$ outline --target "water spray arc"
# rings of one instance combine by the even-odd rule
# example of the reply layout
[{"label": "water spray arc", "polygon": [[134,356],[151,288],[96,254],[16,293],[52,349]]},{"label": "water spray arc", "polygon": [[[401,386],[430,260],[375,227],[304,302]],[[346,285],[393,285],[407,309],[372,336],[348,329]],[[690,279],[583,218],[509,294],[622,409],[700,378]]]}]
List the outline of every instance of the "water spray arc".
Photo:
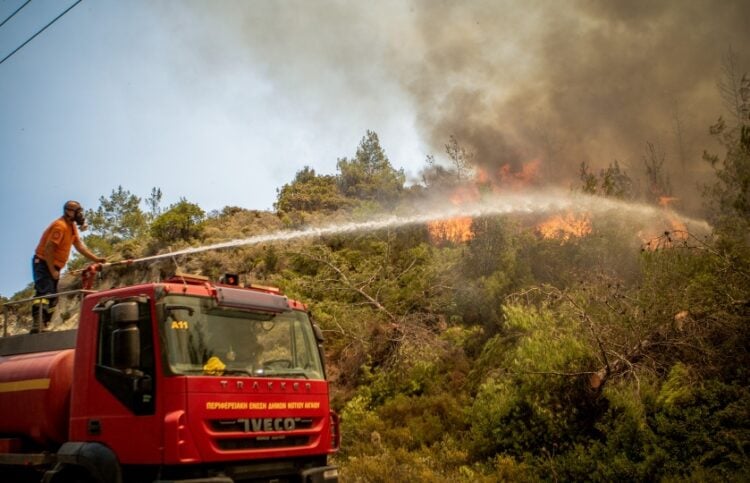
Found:
[{"label": "water spray arc", "polygon": [[[198,247],[193,247],[171,252],[122,261],[104,263],[99,266],[104,267],[153,261],[165,258],[194,254],[208,251],[305,238],[314,238],[331,235],[371,231],[420,224],[459,217],[473,217],[514,214],[541,214],[572,210],[617,216],[631,215],[644,218],[655,217],[663,213],[663,209],[649,205],[622,201],[568,192],[543,191],[545,192],[503,195],[487,197],[477,202],[457,205],[442,201],[425,209],[415,209],[419,214],[406,216],[400,215],[381,216],[369,221],[341,223],[301,229],[280,231]],[[704,221],[681,216],[682,221],[697,230],[710,231],[710,226]]]}]

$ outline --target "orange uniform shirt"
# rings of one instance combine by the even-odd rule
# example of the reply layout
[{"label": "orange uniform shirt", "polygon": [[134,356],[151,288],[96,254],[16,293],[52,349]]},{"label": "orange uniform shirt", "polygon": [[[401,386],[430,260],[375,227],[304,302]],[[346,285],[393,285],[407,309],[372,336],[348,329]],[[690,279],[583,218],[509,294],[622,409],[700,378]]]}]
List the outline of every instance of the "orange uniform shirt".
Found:
[{"label": "orange uniform shirt", "polygon": [[53,257],[54,259],[53,263],[56,267],[63,268],[69,258],[71,247],[75,241],[79,239],[77,228],[72,222],[69,223],[61,217],[53,222],[44,232],[36,249],[35,253],[38,258],[45,259],[45,247],[48,242],[52,242],[55,246]]}]

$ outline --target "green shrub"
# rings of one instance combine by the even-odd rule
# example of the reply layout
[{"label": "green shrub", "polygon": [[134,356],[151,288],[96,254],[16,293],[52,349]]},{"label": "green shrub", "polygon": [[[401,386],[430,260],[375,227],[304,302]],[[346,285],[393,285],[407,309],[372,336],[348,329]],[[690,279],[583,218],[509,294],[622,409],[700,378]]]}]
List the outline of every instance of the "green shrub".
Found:
[{"label": "green shrub", "polygon": [[710,469],[714,473],[728,477],[750,467],[750,390],[745,386],[727,384],[714,379],[696,379],[682,364],[677,364],[672,369],[659,395],[657,409],[649,421],[658,438],[657,444],[670,458],[664,468],[664,475],[680,475],[687,476],[701,468]]},{"label": "green shrub", "polygon": [[588,377],[575,375],[594,365],[590,350],[577,334],[581,331],[576,320],[562,313],[554,313],[549,310],[509,306],[505,308],[506,322],[510,340],[498,335],[488,343],[481,358],[489,375],[480,386],[470,412],[473,455],[479,459],[498,454],[520,456],[526,453],[540,454],[546,451],[562,451],[575,443],[598,435],[594,424],[606,405],[588,387]]},{"label": "green shrub", "polygon": [[177,240],[188,241],[197,238],[201,235],[203,228],[203,222],[205,218],[205,212],[197,205],[189,202],[183,198],[155,219],[150,228],[150,232],[152,237],[159,242],[168,245]]}]

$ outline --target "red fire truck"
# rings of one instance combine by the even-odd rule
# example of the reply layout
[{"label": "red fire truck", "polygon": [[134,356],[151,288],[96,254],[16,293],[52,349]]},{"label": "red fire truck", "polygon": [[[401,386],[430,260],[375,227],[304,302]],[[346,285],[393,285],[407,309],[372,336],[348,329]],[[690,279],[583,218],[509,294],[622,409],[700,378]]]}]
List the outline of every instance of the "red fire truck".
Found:
[{"label": "red fire truck", "polygon": [[310,320],[304,304],[287,298],[273,288],[212,283],[200,277],[180,275],[165,281],[87,293],[82,300],[78,329],[0,337],[0,481],[87,482],[97,483],[142,482],[197,482],[272,481],[327,482],[339,480],[337,468],[328,464],[328,457],[337,451],[339,443],[338,417],[330,410],[320,328]]}]

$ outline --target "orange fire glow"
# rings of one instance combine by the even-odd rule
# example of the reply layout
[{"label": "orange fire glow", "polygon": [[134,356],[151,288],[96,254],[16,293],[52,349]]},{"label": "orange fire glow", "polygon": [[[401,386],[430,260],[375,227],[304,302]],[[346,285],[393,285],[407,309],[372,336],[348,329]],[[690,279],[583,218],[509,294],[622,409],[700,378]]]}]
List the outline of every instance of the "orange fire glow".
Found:
[{"label": "orange fire glow", "polygon": [[478,187],[475,185],[467,185],[456,188],[449,198],[452,204],[458,206],[462,205],[466,203],[477,202],[480,198],[480,193]]},{"label": "orange fire glow", "polygon": [[[496,171],[488,171],[480,167],[474,167],[474,177],[473,181],[458,187],[451,193],[449,199],[454,205],[458,206],[479,201],[484,190],[489,189],[493,192],[498,193],[504,191],[521,189],[535,183],[538,177],[541,164],[541,160],[533,160],[522,164],[519,168],[506,164]],[[472,217],[457,217],[447,220],[435,221],[427,223],[428,232],[433,243],[449,242],[456,243],[466,242],[474,238],[474,234],[471,229]]]},{"label": "orange fire glow", "polygon": [[672,248],[676,243],[685,242],[688,238],[688,233],[686,225],[672,209],[671,206],[680,198],[663,196],[659,198],[659,205],[664,208],[663,213],[663,228],[655,228],[639,232],[638,235],[644,245],[644,249],[649,250],[656,250],[662,248]]},{"label": "orange fire glow", "polygon": [[471,229],[472,221],[472,217],[458,217],[452,219],[429,222],[427,225],[431,240],[435,243],[446,241],[457,243],[469,241],[475,236]]},{"label": "orange fire glow", "polygon": [[501,184],[513,188],[518,188],[525,187],[536,181],[539,173],[540,164],[540,160],[536,159],[523,164],[520,170],[512,171],[510,165],[506,164],[501,167],[500,172],[500,180]]},{"label": "orange fire glow", "polygon": [[581,238],[591,233],[592,229],[590,217],[587,213],[577,214],[569,212],[564,215],[556,215],[550,218],[538,225],[537,229],[542,236],[546,239],[557,239],[564,243],[574,238]]},{"label": "orange fire glow", "polygon": [[518,167],[507,163],[503,165],[498,169],[492,171],[488,171],[481,167],[474,167],[474,178],[473,183],[475,188],[481,186],[489,189],[496,193],[512,190],[519,190],[534,185],[539,179],[541,162],[538,158],[530,161],[523,163]]},{"label": "orange fire glow", "polygon": [[659,205],[665,208],[667,208],[673,203],[679,200],[680,199],[676,197],[662,196],[659,199]]},{"label": "orange fire glow", "polygon": [[651,251],[666,248],[672,248],[676,244],[684,242],[688,240],[688,235],[687,226],[674,215],[668,215],[664,222],[664,229],[660,231],[657,229],[643,230],[638,232],[638,236],[641,240],[643,244],[643,249]]},{"label": "orange fire glow", "polygon": [[475,170],[475,183],[480,184],[486,184],[490,182],[490,179],[488,173],[483,169],[479,167],[478,166]]}]

